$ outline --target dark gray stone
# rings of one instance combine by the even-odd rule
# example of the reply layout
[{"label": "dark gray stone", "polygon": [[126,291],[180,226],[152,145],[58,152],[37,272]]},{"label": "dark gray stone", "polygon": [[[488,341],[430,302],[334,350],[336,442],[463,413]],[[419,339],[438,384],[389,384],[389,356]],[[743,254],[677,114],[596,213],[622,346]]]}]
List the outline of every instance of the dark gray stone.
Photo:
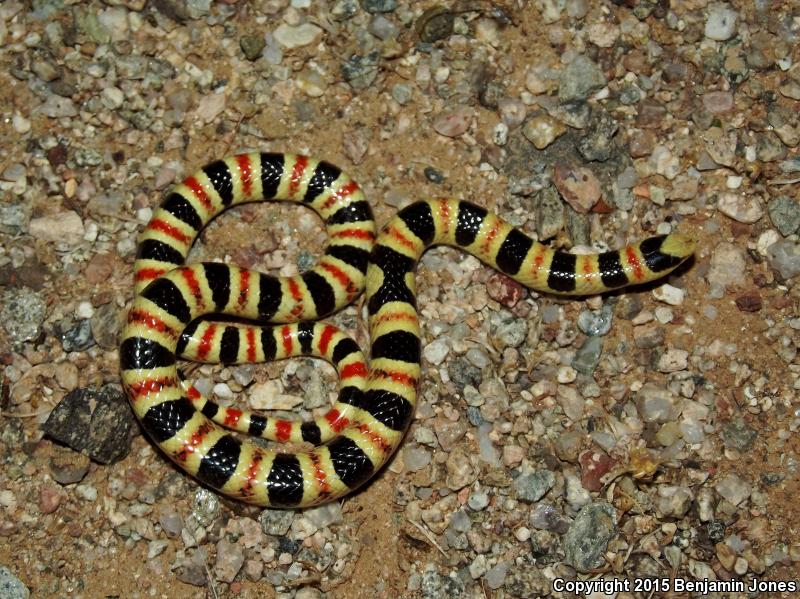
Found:
[{"label": "dark gray stone", "polygon": [[245,57],[250,61],[254,61],[258,59],[266,45],[265,40],[263,36],[247,35],[240,38],[240,47]]},{"label": "dark gray stone", "polygon": [[385,13],[394,11],[397,6],[397,0],[361,0],[362,9],[370,13]]},{"label": "dark gray stone", "polygon": [[562,72],[560,80],[558,96],[562,102],[577,100],[587,100],[591,94],[606,85],[606,79],[602,71],[590,58],[581,54],[576,57]]},{"label": "dark gray stone", "polygon": [[580,572],[587,572],[605,565],[604,553],[608,544],[617,534],[616,517],[616,511],[610,504],[603,502],[597,502],[583,507],[578,514],[564,537],[564,543],[565,561]]},{"label": "dark gray stone", "polygon": [[448,37],[453,33],[454,19],[454,14],[443,7],[436,6],[429,9],[423,13],[417,22],[416,28],[421,41],[425,43],[431,43]]},{"label": "dark gray stone", "polygon": [[357,0],[338,0],[333,6],[331,10],[331,15],[334,20],[339,21],[344,21],[349,19],[356,15],[359,10],[359,6]]},{"label": "dark gray stone", "polygon": [[341,70],[343,78],[356,90],[363,90],[367,88],[374,82],[377,77],[378,71],[379,55],[376,51],[366,55],[353,55],[342,65]]},{"label": "dark gray stone", "polygon": [[455,575],[447,576],[441,575],[434,569],[428,569],[422,574],[421,587],[421,594],[424,599],[452,599],[465,596],[465,587],[464,582]]},{"label": "dark gray stone", "polygon": [[289,531],[295,515],[292,511],[278,510],[271,510],[267,509],[260,513],[259,520],[263,534],[278,536],[284,535]]},{"label": "dark gray stone", "polygon": [[555,187],[551,185],[538,192],[534,200],[536,207],[536,229],[540,240],[546,240],[554,237],[565,228],[565,215],[563,202]]},{"label": "dark gray stone", "polygon": [[556,483],[554,472],[544,469],[533,472],[522,474],[514,480],[513,486],[517,493],[518,499],[528,502],[535,502],[542,498]]},{"label": "dark gray stone", "polygon": [[67,394],[56,407],[42,426],[42,430],[50,437],[77,451],[86,453],[91,459],[103,464],[113,463],[128,455],[135,428],[135,420],[126,398],[121,389],[113,385],[106,385],[100,389],[86,388],[77,389]]},{"label": "dark gray stone", "polygon": [[90,461],[87,456],[64,449],[50,460],[49,469],[54,479],[60,484],[65,485],[73,484],[81,481],[89,471]]},{"label": "dark gray stone", "polygon": [[572,367],[581,374],[590,375],[593,373],[599,362],[603,348],[603,341],[602,337],[589,337],[580,349],[576,353],[572,362]]},{"label": "dark gray stone", "polygon": [[800,229],[800,203],[788,196],[780,196],[768,202],[768,210],[770,218],[773,224],[783,236],[788,236],[796,232]]},{"label": "dark gray stone", "polygon": [[451,380],[462,393],[465,385],[471,385],[477,388],[482,380],[481,370],[467,361],[465,358],[459,356],[448,362],[447,369]]},{"label": "dark gray stone", "polygon": [[184,583],[199,587],[207,586],[207,573],[208,569],[206,549],[199,548],[190,555],[179,561],[174,569],[177,578]]},{"label": "dark gray stone", "polygon": [[436,184],[440,184],[444,182],[445,178],[443,174],[438,170],[432,167],[428,166],[424,170],[425,177],[431,182]]},{"label": "dark gray stone", "polygon": [[60,339],[64,351],[69,352],[75,352],[84,351],[95,345],[95,342],[92,333],[91,323],[89,319],[83,319],[76,322],[66,321],[61,321],[55,328],[56,336]]},{"label": "dark gray stone", "polygon": [[625,320],[631,320],[640,313],[644,305],[640,295],[636,294],[630,294],[623,296],[617,304],[617,309],[616,311],[619,318]]},{"label": "dark gray stone", "polygon": [[721,435],[724,445],[729,448],[744,452],[750,450],[758,435],[757,430],[750,426],[740,417],[722,426]]}]

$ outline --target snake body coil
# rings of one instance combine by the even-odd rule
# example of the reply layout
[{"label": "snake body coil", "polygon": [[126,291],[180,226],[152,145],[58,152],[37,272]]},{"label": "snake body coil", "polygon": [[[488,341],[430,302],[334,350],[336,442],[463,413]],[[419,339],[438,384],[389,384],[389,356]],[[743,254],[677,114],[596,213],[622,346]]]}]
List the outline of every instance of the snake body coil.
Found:
[{"label": "snake body coil", "polygon": [[[575,295],[593,294],[662,277],[693,253],[694,243],[681,234],[653,237],[618,251],[592,255],[576,255],[550,250],[479,206],[452,199],[418,201],[400,211],[376,237],[372,213],[355,181],[332,165],[297,155],[255,153],[235,156],[208,165],[177,186],[158,209],[143,234],[135,267],[136,295],[122,339],[120,357],[123,381],[131,403],[146,432],[172,460],[205,484],[231,497],[263,506],[298,507],[321,504],[351,492],[376,473],[399,446],[413,416],[421,370],[419,321],[415,295],[415,269],[420,256],[430,245],[445,244],[461,248],[528,287],[549,293]],[[309,205],[324,219],[330,242],[316,267],[297,276],[279,278],[219,263],[182,265],[198,233],[212,218],[231,205],[260,200],[287,200]],[[336,365],[342,384],[338,401],[323,417],[301,424],[231,408],[220,408],[179,377],[176,357],[231,363],[256,362],[303,354],[324,357]],[[330,324],[303,322],[324,317],[351,303],[365,286],[371,344],[369,367],[353,341]],[[277,441],[311,442],[313,449],[289,453],[267,449],[224,430],[217,425]],[[197,321],[199,317],[220,313],[259,322],[251,325]]]}]

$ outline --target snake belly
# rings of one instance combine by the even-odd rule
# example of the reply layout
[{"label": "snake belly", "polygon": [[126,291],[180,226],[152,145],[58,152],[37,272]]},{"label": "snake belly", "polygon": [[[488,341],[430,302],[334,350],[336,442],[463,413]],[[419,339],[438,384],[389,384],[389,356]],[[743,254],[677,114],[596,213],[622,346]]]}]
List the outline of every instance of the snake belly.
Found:
[{"label": "snake belly", "polygon": [[[245,154],[215,162],[183,181],[166,199],[144,232],[135,269],[137,293],[122,336],[120,359],[123,382],[134,411],[146,432],[173,461],[201,482],[228,496],[261,506],[289,508],[317,505],[346,495],[374,476],[399,446],[414,414],[421,371],[420,326],[415,294],[415,269],[422,254],[430,245],[444,244],[460,248],[533,290],[562,295],[587,295],[651,281],[672,271],[694,252],[694,240],[680,234],[652,237],[617,251],[584,256],[555,251],[537,242],[489,211],[465,201],[450,199],[420,200],[399,211],[375,238],[371,212],[355,182],[334,166],[302,156],[275,154]],[[260,322],[287,323],[324,317],[354,300],[365,284],[371,349],[363,388],[341,392],[337,402],[349,408],[325,441],[314,433],[299,438],[320,444],[310,449],[291,452],[268,449],[227,431],[213,421],[179,376],[176,363],[183,330],[201,316],[224,314]],[[182,265],[194,238],[209,220],[230,205],[265,199],[299,201],[315,209],[325,221],[331,241],[318,265],[306,274],[280,279],[232,266],[213,263]],[[239,334],[235,357],[269,355],[255,329]],[[306,348],[320,347],[325,326],[305,327]],[[224,340],[212,336],[207,342],[221,353]]]}]

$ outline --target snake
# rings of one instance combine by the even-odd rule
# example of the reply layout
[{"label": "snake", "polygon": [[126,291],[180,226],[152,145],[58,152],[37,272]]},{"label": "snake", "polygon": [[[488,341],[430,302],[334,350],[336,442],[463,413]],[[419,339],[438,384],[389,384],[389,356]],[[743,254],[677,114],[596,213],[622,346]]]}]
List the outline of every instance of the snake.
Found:
[{"label": "snake", "polygon": [[[142,232],[134,265],[135,293],[121,337],[119,356],[122,382],[133,411],[146,434],[174,463],[209,488],[237,500],[264,507],[297,508],[319,505],[351,493],[379,473],[401,444],[414,415],[422,369],[420,318],[416,298],[416,267],[425,249],[441,244],[459,248],[526,287],[547,294],[585,296],[653,281],[670,273],[694,253],[696,242],[691,236],[678,232],[650,237],[616,250],[592,254],[560,252],[535,240],[494,213],[466,200],[448,198],[418,200],[399,210],[379,232],[362,188],[347,174],[329,162],[297,154],[256,152],[235,155],[207,164],[169,191]],[[205,225],[229,207],[256,201],[289,201],[312,208],[324,221],[329,241],[315,266],[294,276],[279,277],[218,262],[185,263],[190,249]],[[338,399],[324,415],[306,421],[277,418],[213,402],[185,380],[177,365],[180,358],[227,364],[260,362],[304,355],[330,360],[341,378]],[[363,291],[370,345],[368,361],[352,338],[324,319],[357,300]]]}]

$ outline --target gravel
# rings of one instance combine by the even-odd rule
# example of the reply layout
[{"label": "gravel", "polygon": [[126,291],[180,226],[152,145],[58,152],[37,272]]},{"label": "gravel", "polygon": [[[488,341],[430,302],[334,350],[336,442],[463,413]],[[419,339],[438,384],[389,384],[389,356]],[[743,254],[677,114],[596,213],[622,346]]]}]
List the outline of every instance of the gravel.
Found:
[{"label": "gravel", "polygon": [[[412,596],[546,596],[554,576],[572,580],[610,569],[641,577],[779,579],[796,570],[800,549],[788,531],[798,507],[784,498],[797,474],[790,447],[798,422],[798,198],[800,131],[797,29],[785,13],[763,4],[615,2],[611,13],[585,0],[543,1],[533,18],[515,3],[441,3],[423,7],[406,0],[253,3],[159,0],[24,3],[0,2],[9,159],[0,166],[1,403],[0,545],[14,547],[13,576],[35,584],[33,594],[74,594],[110,570],[109,595],[169,596],[181,580],[212,596],[242,595],[256,585],[279,597]],[[612,250],[646,236],[682,231],[699,240],[694,259],[663,281],[597,298],[564,298],[529,290],[455,249],[427,252],[417,276],[424,360],[414,421],[397,459],[374,481],[346,500],[303,511],[262,510],[222,498],[178,471],[139,430],[117,388],[109,402],[105,390],[119,382],[117,338],[131,299],[131,272],[138,236],[169,188],[207,161],[240,151],[296,151],[331,160],[360,182],[380,224],[417,197],[462,197],[491,209],[550,247],[576,253]],[[221,260],[277,274],[315,265],[326,240],[317,219],[304,208],[240,206],[210,223],[192,253],[192,261]],[[303,419],[324,414],[337,386],[332,369],[306,358],[267,365],[180,365],[184,375],[200,390],[225,402]],[[331,317],[366,348],[369,344],[360,306]],[[53,544],[54,525],[66,541]]]}]

